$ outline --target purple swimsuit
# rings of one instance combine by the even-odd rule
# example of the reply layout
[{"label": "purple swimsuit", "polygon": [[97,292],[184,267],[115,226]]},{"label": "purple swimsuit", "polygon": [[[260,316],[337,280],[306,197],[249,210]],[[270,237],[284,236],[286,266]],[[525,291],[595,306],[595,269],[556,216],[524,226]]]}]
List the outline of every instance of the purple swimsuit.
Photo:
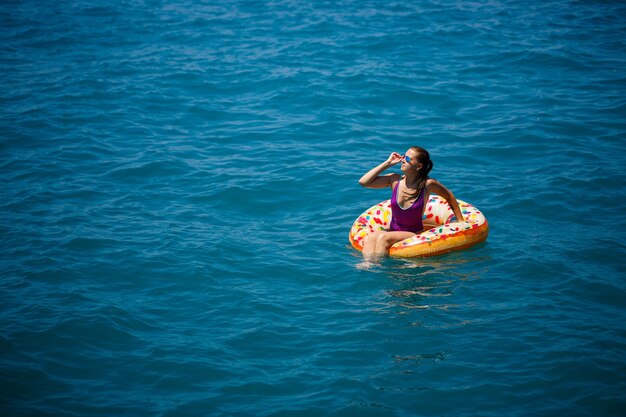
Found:
[{"label": "purple swimsuit", "polygon": [[417,234],[422,232],[423,228],[422,218],[424,209],[424,193],[425,187],[423,187],[418,198],[416,200],[409,208],[405,209],[400,207],[397,201],[397,192],[399,181],[392,190],[391,205],[392,217],[390,225],[390,231],[409,231]]}]

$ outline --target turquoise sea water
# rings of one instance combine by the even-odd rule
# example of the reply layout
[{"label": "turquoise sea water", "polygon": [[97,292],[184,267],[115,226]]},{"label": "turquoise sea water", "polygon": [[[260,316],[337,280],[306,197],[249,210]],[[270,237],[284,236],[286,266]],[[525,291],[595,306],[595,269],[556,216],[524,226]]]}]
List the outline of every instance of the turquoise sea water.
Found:
[{"label": "turquoise sea water", "polygon": [[[50,2],[26,0],[0,3],[0,409],[2,416],[209,416],[384,416],[621,415],[626,408],[626,246],[624,242],[626,135],[626,4],[616,1],[273,1],[194,2],[190,1]],[[395,151],[404,152],[411,144],[428,148],[436,165],[431,175],[486,214],[491,228],[487,242],[465,251],[423,260],[385,260],[365,268],[347,240],[351,224],[363,210],[390,196],[390,190],[361,189],[357,178]]]}]

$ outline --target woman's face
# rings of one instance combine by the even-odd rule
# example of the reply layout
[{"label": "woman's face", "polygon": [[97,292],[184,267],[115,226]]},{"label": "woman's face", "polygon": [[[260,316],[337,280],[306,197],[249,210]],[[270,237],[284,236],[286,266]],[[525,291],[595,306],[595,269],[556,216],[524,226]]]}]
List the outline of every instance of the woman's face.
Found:
[{"label": "woman's face", "polygon": [[418,153],[412,149],[410,149],[405,152],[404,158],[402,162],[401,169],[404,172],[413,171],[417,171],[421,169],[422,165],[417,159]]}]

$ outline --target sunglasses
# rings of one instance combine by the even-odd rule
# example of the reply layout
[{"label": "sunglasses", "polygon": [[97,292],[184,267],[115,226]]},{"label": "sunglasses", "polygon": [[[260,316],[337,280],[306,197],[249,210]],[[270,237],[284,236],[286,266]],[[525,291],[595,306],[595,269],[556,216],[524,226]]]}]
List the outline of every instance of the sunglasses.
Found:
[{"label": "sunglasses", "polygon": [[405,161],[410,164],[411,162],[411,157],[410,157],[407,155],[405,155]]}]

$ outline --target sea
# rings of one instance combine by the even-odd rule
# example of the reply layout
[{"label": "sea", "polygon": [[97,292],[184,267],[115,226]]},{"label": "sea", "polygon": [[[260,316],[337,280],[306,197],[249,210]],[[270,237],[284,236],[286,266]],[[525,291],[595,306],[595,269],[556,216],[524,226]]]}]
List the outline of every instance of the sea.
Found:
[{"label": "sea", "polygon": [[[1,416],[305,416],[623,416],[626,409],[626,7],[624,1],[550,0],[397,0],[167,0],[74,1],[10,0],[0,2],[0,412]],[[430,176],[485,214],[491,228],[488,240],[474,247],[432,258],[364,260],[347,239],[354,220],[369,207],[390,197],[392,190],[361,188],[359,178],[390,155],[416,145],[428,150],[435,164]]]}]

